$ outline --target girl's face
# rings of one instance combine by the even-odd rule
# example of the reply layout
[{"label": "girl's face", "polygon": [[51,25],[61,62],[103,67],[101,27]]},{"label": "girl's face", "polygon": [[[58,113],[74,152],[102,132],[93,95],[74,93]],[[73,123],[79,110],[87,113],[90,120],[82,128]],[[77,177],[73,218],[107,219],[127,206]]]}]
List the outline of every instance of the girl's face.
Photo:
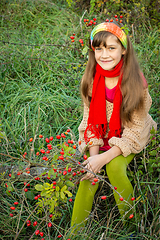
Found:
[{"label": "girl's face", "polygon": [[118,39],[115,35],[109,35],[106,40],[106,48],[102,43],[99,47],[95,47],[95,58],[97,63],[105,70],[111,70],[118,64],[121,59],[122,55],[124,55],[126,50],[124,49]]}]

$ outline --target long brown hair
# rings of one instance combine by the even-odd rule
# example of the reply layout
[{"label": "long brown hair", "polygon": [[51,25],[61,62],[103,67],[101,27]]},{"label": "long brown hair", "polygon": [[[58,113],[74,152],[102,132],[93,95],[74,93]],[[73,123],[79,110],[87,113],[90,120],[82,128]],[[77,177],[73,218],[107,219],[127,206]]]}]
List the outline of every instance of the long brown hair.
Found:
[{"label": "long brown hair", "polygon": [[[127,35],[127,47],[126,52],[123,58],[123,76],[121,86],[122,98],[121,113],[121,117],[122,123],[129,122],[133,121],[132,120],[132,116],[134,111],[135,110],[139,111],[143,109],[144,102],[143,99],[143,92],[144,86],[142,76],[138,62],[136,58],[135,53],[130,39]],[[93,50],[92,50],[90,45],[88,62],[81,82],[81,92],[83,100],[89,105],[91,100],[91,97],[89,93],[93,80],[95,72],[96,65],[95,54]],[[104,31],[97,33],[94,38],[92,44],[94,48],[100,46],[101,42],[105,47],[106,41],[106,39],[111,33]],[[121,43],[118,39],[117,37],[117,40]]]}]

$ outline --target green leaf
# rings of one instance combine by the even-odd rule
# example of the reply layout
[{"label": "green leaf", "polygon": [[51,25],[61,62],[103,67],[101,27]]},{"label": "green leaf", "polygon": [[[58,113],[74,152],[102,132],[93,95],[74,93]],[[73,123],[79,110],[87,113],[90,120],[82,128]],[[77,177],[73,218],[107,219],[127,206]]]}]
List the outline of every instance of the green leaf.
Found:
[{"label": "green leaf", "polygon": [[63,192],[60,192],[60,196],[64,201],[65,195]]},{"label": "green leaf", "polygon": [[34,195],[32,191],[29,191],[25,193],[25,194],[28,199],[33,200],[34,199]]},{"label": "green leaf", "polygon": [[47,192],[48,191],[44,190],[41,192],[41,196],[46,196]]},{"label": "green leaf", "polygon": [[39,191],[43,191],[44,188],[43,185],[39,184],[36,184],[35,187],[36,190]]},{"label": "green leaf", "polygon": [[74,187],[76,185],[74,183],[70,181],[66,181],[66,185],[69,187]]},{"label": "green leaf", "polygon": [[67,197],[72,197],[72,193],[70,191],[66,190],[67,191],[63,191],[69,196]]},{"label": "green leaf", "polygon": [[152,156],[156,156],[157,155],[157,151],[155,150],[153,150],[148,153]]},{"label": "green leaf", "polygon": [[64,185],[61,190],[61,192],[65,192],[63,191],[67,190],[67,186],[65,185]]},{"label": "green leaf", "polygon": [[60,190],[59,186],[56,186],[56,191],[59,192]]}]

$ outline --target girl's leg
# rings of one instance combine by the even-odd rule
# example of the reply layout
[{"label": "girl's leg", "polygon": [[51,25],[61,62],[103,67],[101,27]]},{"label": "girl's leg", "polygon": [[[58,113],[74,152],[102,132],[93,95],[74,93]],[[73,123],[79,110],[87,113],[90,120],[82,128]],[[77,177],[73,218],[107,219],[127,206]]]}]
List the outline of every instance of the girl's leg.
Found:
[{"label": "girl's leg", "polygon": [[[110,162],[106,165],[106,169],[108,177],[110,182],[113,187],[116,186],[117,188],[117,192],[119,192],[124,199],[132,205],[133,205],[133,201],[131,201],[131,197],[133,196],[133,188],[127,176],[126,169],[127,171],[127,166],[131,161],[135,155],[136,154],[131,154],[127,157],[124,157],[121,155],[115,158]],[[114,195],[119,211],[122,217],[125,213],[125,211],[128,211],[130,207],[123,201],[121,201],[119,196],[114,190]],[[127,217],[130,213],[130,212],[125,216]]]},{"label": "girl's leg", "polygon": [[71,223],[71,227],[73,227],[74,225],[73,232],[75,228],[77,232],[85,223],[85,220],[89,215],[91,211],[95,194],[97,190],[99,184],[94,185],[93,186],[89,180],[85,180],[81,182],[80,183],[76,196],[74,204],[72,216]]}]

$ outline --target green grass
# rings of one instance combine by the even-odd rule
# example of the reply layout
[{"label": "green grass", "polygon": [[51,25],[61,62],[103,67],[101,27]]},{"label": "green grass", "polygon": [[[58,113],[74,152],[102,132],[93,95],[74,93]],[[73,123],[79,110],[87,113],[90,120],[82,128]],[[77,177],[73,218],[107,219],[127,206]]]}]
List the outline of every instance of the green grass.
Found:
[{"label": "green grass", "polygon": [[[72,11],[64,1],[44,1],[2,0],[0,4],[0,65],[1,69],[0,78],[0,120],[2,124],[2,131],[6,133],[6,138],[0,141],[0,158],[3,165],[24,165],[22,158],[24,151],[30,151],[31,147],[28,143],[29,138],[41,134],[45,137],[54,136],[71,128],[77,140],[78,134],[78,127],[82,118],[81,99],[79,89],[80,83],[85,67],[87,57],[82,55],[78,39],[84,37],[89,33],[80,27],[80,19],[84,11],[80,12]],[[129,174],[131,180],[134,185],[137,200],[135,206],[135,217],[133,221],[128,221],[124,227],[114,203],[111,189],[107,187],[97,193],[97,199],[93,213],[89,219],[87,227],[74,239],[86,239],[86,235],[93,239],[129,239],[129,235],[134,232],[138,234],[138,239],[155,239],[158,235],[159,196],[158,173],[159,132],[156,141],[151,143],[145,151],[138,155],[130,167]],[[130,35],[138,57],[143,72],[147,80],[153,103],[151,107],[150,112],[155,121],[159,122],[159,80],[160,76],[159,67],[159,29],[147,23],[139,29],[135,27],[130,29]],[[7,180],[1,174],[0,191],[0,202],[1,213],[0,222],[0,238],[5,239],[13,239],[21,228],[23,228],[17,239],[29,239],[33,233],[33,227],[27,228],[23,225],[27,217],[35,209],[35,202],[30,197],[26,198],[20,190],[24,182],[18,181],[14,182],[16,190],[11,197],[4,187]],[[56,239],[59,233],[63,233],[64,239],[68,239],[69,226],[73,204],[66,203],[60,206],[61,216],[54,221],[54,229],[50,233],[47,229],[45,220],[42,227],[48,239]],[[13,219],[9,217],[10,211],[9,207],[16,199],[20,200],[23,207]],[[42,216],[33,213],[32,220],[48,219],[46,213]],[[107,193],[107,205],[100,200],[100,195]],[[75,32],[77,41],[71,43],[70,36]],[[106,18],[102,13],[97,19],[99,23]],[[73,201],[77,189],[76,187],[73,191]],[[38,161],[32,156],[31,162]],[[34,179],[31,192],[34,192]],[[35,150],[39,149],[37,144]],[[85,17],[89,18],[86,13]]]}]

